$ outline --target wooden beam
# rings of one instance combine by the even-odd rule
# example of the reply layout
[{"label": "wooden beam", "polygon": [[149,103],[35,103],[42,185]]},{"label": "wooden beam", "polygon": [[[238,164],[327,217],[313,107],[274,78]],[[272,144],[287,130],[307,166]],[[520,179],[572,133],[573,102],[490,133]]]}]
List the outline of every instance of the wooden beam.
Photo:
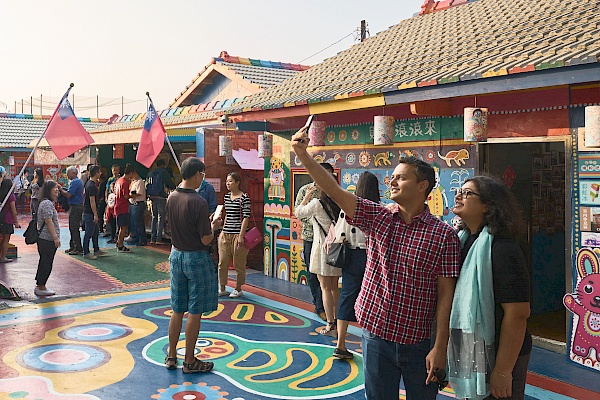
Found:
[{"label": "wooden beam", "polygon": [[423,101],[410,104],[410,110],[413,115],[425,116],[452,116],[452,100],[431,100],[429,101]]}]

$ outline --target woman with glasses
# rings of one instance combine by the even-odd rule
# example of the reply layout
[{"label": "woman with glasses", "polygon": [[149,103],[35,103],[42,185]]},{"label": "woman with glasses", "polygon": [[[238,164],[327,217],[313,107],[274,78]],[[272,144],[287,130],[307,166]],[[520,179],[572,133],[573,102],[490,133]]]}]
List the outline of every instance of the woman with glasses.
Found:
[{"label": "woman with glasses", "polygon": [[[248,195],[240,189],[241,177],[238,173],[233,172],[228,174],[226,181],[226,186],[229,191],[224,197],[225,221],[221,233],[218,238],[219,260],[218,268],[219,270],[219,281],[220,287],[219,296],[228,296],[231,298],[237,298],[243,296],[242,287],[245,282],[247,257],[249,250],[245,247],[244,240],[244,236],[248,227],[249,221],[251,214],[251,201]],[[228,269],[232,260],[237,273],[236,282],[236,288],[230,293],[226,292],[226,287],[228,276]]]},{"label": "woman with glasses", "polygon": [[462,268],[456,287],[450,319],[450,339],[448,349],[448,378],[457,398],[480,399],[504,398],[513,399],[524,399],[525,381],[532,344],[531,336],[527,329],[527,322],[530,312],[530,275],[524,254],[517,240],[524,227],[519,205],[507,186],[497,178],[489,176],[476,176],[468,179],[456,193],[453,212],[462,219],[460,229]]}]

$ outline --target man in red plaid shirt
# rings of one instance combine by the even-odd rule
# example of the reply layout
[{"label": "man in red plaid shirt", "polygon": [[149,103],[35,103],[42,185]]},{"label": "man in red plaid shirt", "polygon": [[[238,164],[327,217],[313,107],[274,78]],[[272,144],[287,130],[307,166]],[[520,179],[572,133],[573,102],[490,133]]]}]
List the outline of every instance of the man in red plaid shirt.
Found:
[{"label": "man in red plaid shirt", "polygon": [[[362,345],[366,395],[369,400],[397,398],[400,380],[403,376],[408,399],[435,399],[437,394],[434,372],[438,369],[445,369],[449,329],[449,319],[454,291],[460,268],[460,242],[453,228],[431,215],[425,202],[435,183],[435,174],[432,166],[413,157],[402,158],[393,173],[390,185],[391,199],[398,203],[391,209],[358,197],[340,188],[329,173],[313,160],[306,150],[308,141],[305,127],[292,136],[292,147],[313,179],[344,211],[349,223],[362,230],[368,237],[367,262],[363,284],[355,306],[357,318],[363,329]],[[435,343],[431,346],[432,327],[435,316],[437,324]]]}]

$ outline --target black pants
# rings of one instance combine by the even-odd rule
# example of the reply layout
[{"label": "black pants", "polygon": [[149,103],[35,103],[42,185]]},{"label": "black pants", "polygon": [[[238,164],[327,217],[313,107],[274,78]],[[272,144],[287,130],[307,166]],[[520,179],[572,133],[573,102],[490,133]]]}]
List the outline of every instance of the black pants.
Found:
[{"label": "black pants", "polygon": [[54,258],[57,250],[53,241],[43,240],[45,239],[38,238],[37,245],[38,252],[40,257],[39,259],[37,271],[35,279],[38,286],[45,286],[48,279],[52,270]]},{"label": "black pants", "polygon": [[312,249],[313,241],[304,241],[303,250],[305,262],[307,268],[309,289],[310,288],[313,299],[313,303],[315,307],[315,312],[318,314],[324,312],[324,308],[322,298],[322,293],[320,285],[317,274],[311,273],[309,269],[310,265],[310,256]]},{"label": "black pants", "polygon": [[83,204],[71,204],[69,211],[69,220],[70,242],[70,250],[74,250],[79,252],[83,251],[82,247],[82,243],[80,234],[81,222],[82,222]]}]

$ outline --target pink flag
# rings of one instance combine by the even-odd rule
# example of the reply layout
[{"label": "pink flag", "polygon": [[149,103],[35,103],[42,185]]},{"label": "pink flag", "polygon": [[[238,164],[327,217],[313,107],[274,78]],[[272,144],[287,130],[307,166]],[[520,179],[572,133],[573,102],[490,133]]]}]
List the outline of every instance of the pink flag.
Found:
[{"label": "pink flag", "polygon": [[64,95],[48,124],[45,133],[45,137],[52,150],[56,155],[58,159],[63,159],[94,142],[93,138],[89,134],[81,124],[75,115],[68,99],[68,95],[71,89],[70,87]]},{"label": "pink flag", "polygon": [[138,148],[136,158],[138,162],[149,169],[163,148],[165,139],[166,132],[160,118],[157,114],[152,102],[150,101],[149,109],[146,117],[142,134]]}]

